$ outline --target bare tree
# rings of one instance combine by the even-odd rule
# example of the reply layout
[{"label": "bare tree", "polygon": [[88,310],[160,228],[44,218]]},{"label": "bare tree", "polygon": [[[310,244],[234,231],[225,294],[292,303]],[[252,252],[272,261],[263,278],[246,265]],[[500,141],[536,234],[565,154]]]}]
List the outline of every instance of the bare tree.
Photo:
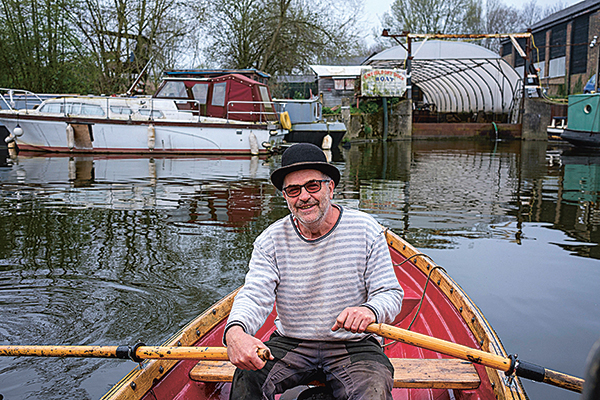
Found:
[{"label": "bare tree", "polygon": [[[500,0],[488,0],[484,3],[480,0],[395,0],[384,18],[385,26],[397,31],[409,31],[415,33],[502,33],[523,32],[532,25],[551,14],[564,8],[565,4],[559,3],[552,7],[543,8],[537,5],[537,0],[530,0],[526,2],[519,8],[506,5]],[[477,43],[494,51],[499,51],[500,43],[499,39],[485,39],[477,42]]]},{"label": "bare tree", "polygon": [[87,45],[88,54],[95,58],[96,67],[101,71],[99,89],[107,93],[123,93],[131,83],[134,75],[140,72],[151,58],[159,71],[175,61],[175,53],[180,56],[188,49],[194,47],[194,41],[199,38],[192,33],[199,31],[199,23],[204,20],[205,4],[201,1],[193,3],[181,0],[79,0],[78,6],[71,10],[69,14],[72,23],[83,37],[82,41]]},{"label": "bare tree", "polygon": [[232,68],[255,68],[272,74],[297,72],[305,69],[307,65],[324,60],[333,60],[356,52],[359,40],[356,20],[360,7],[356,1],[345,2],[338,0],[217,0],[212,3],[212,22],[207,30],[208,44],[205,48],[207,53],[216,66]]},{"label": "bare tree", "polygon": [[[442,33],[446,34],[457,33],[464,33],[466,17],[471,17],[476,7],[474,0],[395,0],[391,5],[390,10],[384,18],[385,24],[389,27],[399,31],[407,31],[415,33]],[[474,21],[470,21],[472,25]]]}]

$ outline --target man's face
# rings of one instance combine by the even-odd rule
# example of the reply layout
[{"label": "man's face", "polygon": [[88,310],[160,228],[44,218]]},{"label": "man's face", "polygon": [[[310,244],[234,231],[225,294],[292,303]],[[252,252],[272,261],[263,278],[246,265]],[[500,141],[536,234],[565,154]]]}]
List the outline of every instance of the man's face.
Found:
[{"label": "man's face", "polygon": [[[321,183],[321,189],[314,193],[309,193],[306,188],[302,188],[300,194],[296,197],[290,197],[284,192],[284,196],[287,202],[288,207],[294,216],[305,226],[313,226],[321,222],[328,211],[333,197],[334,186],[332,181]],[[291,185],[304,185],[308,182],[313,180],[317,181],[326,179],[330,181],[329,177],[317,170],[301,170],[290,173],[285,177],[283,187],[284,189]]]}]

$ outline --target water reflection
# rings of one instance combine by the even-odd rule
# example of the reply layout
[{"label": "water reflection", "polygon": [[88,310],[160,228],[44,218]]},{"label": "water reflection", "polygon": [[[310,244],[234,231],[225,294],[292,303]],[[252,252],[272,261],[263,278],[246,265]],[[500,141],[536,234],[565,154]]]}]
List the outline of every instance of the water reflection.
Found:
[{"label": "water reflection", "polygon": [[453,245],[452,237],[483,238],[498,237],[521,243],[523,222],[541,222],[553,224],[556,229],[564,230],[575,239],[591,243],[579,249],[588,256],[600,259],[600,254],[596,253],[598,217],[598,195],[600,156],[582,155],[566,148],[549,148],[546,142],[510,142],[490,143],[421,141],[393,143],[354,145],[346,154],[347,160],[340,189],[343,203],[364,209],[381,217],[387,226],[408,237],[419,246],[445,248]]},{"label": "water reflection", "polygon": [[[0,343],[28,344],[57,343],[86,344],[131,344],[138,340],[157,345],[222,296],[242,284],[254,238],[269,224],[288,213],[283,199],[269,183],[269,173],[280,164],[280,158],[236,158],[64,157],[21,154],[17,157],[4,156],[0,168]],[[578,361],[586,356],[600,329],[600,316],[593,296],[600,284],[598,260],[598,159],[593,155],[584,155],[536,142],[419,141],[357,144],[331,153],[331,160],[343,173],[335,198],[344,206],[363,209],[431,255],[458,280],[490,319],[505,343],[520,351],[531,349],[532,355],[523,358],[542,364],[547,351],[533,335],[523,335],[535,314],[543,316],[544,341],[557,347],[563,336],[581,344],[563,355],[570,363],[553,360],[548,366],[578,375]],[[129,362],[100,360],[0,359],[0,394],[9,399],[98,398],[133,365]],[[567,283],[559,273],[567,263],[579,274]],[[540,398],[566,398],[563,391],[545,393]],[[536,281],[539,276],[553,280],[545,286]],[[576,320],[561,329],[567,314]],[[560,290],[565,301],[547,295]],[[518,279],[517,274],[527,272],[536,276]],[[553,265],[555,274],[546,274]]]}]

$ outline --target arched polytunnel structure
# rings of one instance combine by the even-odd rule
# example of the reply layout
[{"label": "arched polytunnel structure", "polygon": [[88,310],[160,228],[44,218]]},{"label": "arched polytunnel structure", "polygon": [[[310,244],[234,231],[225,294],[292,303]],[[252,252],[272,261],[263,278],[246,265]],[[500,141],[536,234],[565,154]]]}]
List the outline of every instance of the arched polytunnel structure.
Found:
[{"label": "arched polytunnel structure", "polygon": [[[412,85],[417,87],[423,92],[426,102],[435,104],[438,112],[486,112],[511,114],[519,109],[519,101],[522,95],[522,79],[513,68],[497,54],[483,47],[465,42],[432,40],[411,43],[412,60],[411,65],[411,72]],[[399,68],[406,69],[407,51],[403,46],[394,46],[371,57],[364,63],[375,68]]]}]

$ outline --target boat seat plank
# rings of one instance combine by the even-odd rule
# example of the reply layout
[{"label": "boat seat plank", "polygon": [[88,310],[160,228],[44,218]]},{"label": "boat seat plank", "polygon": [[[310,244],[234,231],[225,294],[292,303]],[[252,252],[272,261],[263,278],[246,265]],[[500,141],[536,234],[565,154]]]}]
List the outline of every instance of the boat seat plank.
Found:
[{"label": "boat seat plank", "polygon": [[[480,383],[479,377],[472,363],[456,359],[415,359],[393,358],[390,360],[395,369],[394,378],[394,388],[401,388],[457,389],[476,389]],[[195,381],[202,382],[231,382],[236,368],[228,361],[203,361],[199,362],[190,372],[190,378]]]}]

